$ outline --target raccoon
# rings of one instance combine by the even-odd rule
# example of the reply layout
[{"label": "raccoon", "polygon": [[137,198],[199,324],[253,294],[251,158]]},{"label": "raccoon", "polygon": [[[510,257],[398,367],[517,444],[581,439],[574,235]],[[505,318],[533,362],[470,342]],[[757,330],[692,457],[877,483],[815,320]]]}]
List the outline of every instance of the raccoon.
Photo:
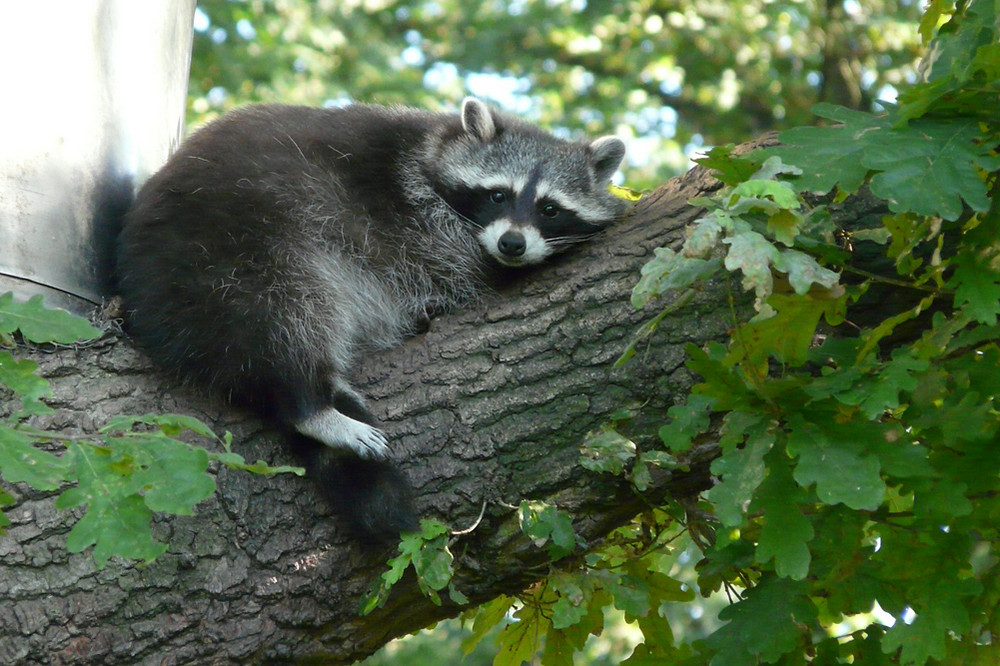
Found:
[{"label": "raccoon", "polygon": [[191,136],[138,193],[118,241],[117,276],[130,336],[159,364],[251,408],[281,426],[334,507],[365,540],[389,540],[415,524],[407,481],[391,462],[388,442],[362,397],[349,383],[354,358],[395,345],[421,328],[434,313],[471,302],[514,268],[536,264],[571,244],[595,235],[623,213],[625,203],[608,192],[608,182],[623,160],[625,145],[613,136],[580,143],[560,140],[528,123],[496,111],[477,99],[467,98],[457,115],[361,104],[332,109],[260,104],[232,111]]}]

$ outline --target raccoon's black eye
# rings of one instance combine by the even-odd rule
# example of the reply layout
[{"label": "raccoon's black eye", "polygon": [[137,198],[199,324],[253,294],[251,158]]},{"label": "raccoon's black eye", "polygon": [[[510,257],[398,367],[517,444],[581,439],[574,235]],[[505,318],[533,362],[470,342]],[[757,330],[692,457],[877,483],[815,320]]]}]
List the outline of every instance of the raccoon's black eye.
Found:
[{"label": "raccoon's black eye", "polygon": [[497,204],[501,204],[505,203],[506,199],[506,194],[502,191],[494,191],[489,193],[489,199],[492,203]]},{"label": "raccoon's black eye", "polygon": [[551,203],[543,205],[540,209],[540,213],[544,216],[549,218],[553,218],[559,215],[562,211],[561,207]]}]

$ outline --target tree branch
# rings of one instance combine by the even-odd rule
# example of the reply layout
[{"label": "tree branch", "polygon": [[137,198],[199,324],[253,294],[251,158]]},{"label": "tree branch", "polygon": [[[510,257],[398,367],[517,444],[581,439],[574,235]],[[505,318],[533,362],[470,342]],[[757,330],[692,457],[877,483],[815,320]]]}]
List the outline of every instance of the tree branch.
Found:
[{"label": "tree branch", "polygon": [[[700,211],[686,202],[720,185],[699,167],[646,195],[626,219],[594,242],[483,299],[480,306],[434,320],[428,333],[360,364],[355,382],[384,423],[399,464],[415,486],[419,513],[462,530],[482,518],[470,533],[455,537],[456,587],[475,604],[521,590],[546,572],[547,553],[520,534],[514,507],[523,499],[543,499],[572,514],[577,533],[590,544],[664,497],[692,497],[710,485],[708,466],[716,451],[712,441],[693,448],[685,471],[660,471],[643,497],[622,479],[588,472],[578,465],[580,442],[623,408],[643,408],[628,433],[643,447],[644,418],[661,420],[669,406],[687,395],[693,379],[683,364],[685,344],[724,338],[734,323],[733,294],[726,282],[713,285],[664,321],[656,335],[621,369],[611,367],[638,327],[655,313],[634,311],[628,297],[652,248],[676,244]],[[393,551],[369,552],[348,541],[308,480],[289,476],[261,477],[221,468],[216,495],[199,505],[195,516],[159,520],[155,528],[171,549],[145,569],[116,559],[97,571],[89,553],[66,554],[65,535],[74,518],[54,509],[51,496],[15,487],[17,504],[6,512],[14,524],[0,543],[0,657],[1,663],[276,663],[298,661],[347,664],[374,651],[386,641],[463,610],[446,599],[440,608],[419,593],[415,581],[404,576],[383,608],[364,618],[357,615],[359,600]],[[36,425],[61,434],[93,433],[114,414],[156,412],[192,413],[220,430],[231,430],[240,454],[278,464],[296,462],[255,418],[167,381],[127,341],[111,338],[89,348],[25,352],[53,382],[55,414],[40,418]]]}]

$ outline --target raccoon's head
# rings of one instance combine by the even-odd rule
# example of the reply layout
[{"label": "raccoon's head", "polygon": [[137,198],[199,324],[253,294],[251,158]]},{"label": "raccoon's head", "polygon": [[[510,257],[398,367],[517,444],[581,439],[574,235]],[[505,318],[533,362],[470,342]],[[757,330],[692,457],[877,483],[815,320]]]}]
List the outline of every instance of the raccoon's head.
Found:
[{"label": "raccoon's head", "polygon": [[487,253],[502,265],[515,266],[535,264],[569,245],[594,235],[622,214],[627,204],[607,191],[610,179],[623,161],[625,144],[616,137],[606,136],[589,143],[560,140],[530,124],[495,112],[477,99],[467,97],[462,106],[460,126],[442,136],[431,167],[436,190],[456,212],[470,223]]}]

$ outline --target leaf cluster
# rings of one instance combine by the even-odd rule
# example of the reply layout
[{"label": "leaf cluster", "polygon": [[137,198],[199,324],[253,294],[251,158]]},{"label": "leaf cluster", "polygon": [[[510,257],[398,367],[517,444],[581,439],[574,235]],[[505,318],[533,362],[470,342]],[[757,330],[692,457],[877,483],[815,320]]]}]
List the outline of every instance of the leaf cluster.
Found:
[{"label": "leaf cluster", "polygon": [[[299,468],[270,467],[261,462],[250,464],[230,449],[231,435],[218,436],[207,426],[193,417],[171,414],[115,417],[94,437],[62,437],[31,426],[31,417],[53,412],[43,399],[51,395],[50,382],[37,374],[38,365],[29,360],[18,360],[8,351],[0,350],[0,390],[10,391],[22,404],[0,423],[0,476],[7,483],[20,483],[39,491],[59,493],[54,506],[66,510],[82,508],[82,514],[67,534],[67,551],[75,553],[93,547],[93,558],[100,568],[113,556],[150,562],[168,548],[152,535],[153,514],[192,515],[195,506],[215,491],[215,480],[208,472],[212,463],[264,474],[287,472],[303,473]],[[45,309],[41,296],[19,303],[10,293],[0,296],[0,345],[13,349],[16,334],[29,343],[66,345],[98,338],[102,333],[83,319],[59,310]],[[216,442],[225,452],[213,452],[177,439],[186,432]],[[0,506],[13,506],[17,502],[12,494],[0,488]],[[0,536],[10,520],[0,512]]]},{"label": "leaf cluster", "polygon": [[574,533],[570,516],[551,505],[535,501],[522,503],[520,510],[522,532],[541,545],[547,545],[554,561],[559,561],[546,578],[516,596],[502,596],[465,614],[464,621],[472,623],[472,632],[463,644],[463,651],[468,655],[495,625],[504,627],[494,638],[497,649],[494,665],[515,666],[530,661],[540,652],[542,664],[571,666],[591,636],[600,636],[608,624],[607,608],[612,607],[621,612],[625,621],[637,623],[647,639],[625,663],[630,665],[657,664],[674,642],[670,627],[658,620],[664,608],[693,600],[694,591],[674,575],[677,555],[683,550],[677,545],[681,531],[676,517],[659,510],[649,512],[634,523],[616,531],[597,547],[584,550],[584,545]]},{"label": "leaf cluster", "polygon": [[420,590],[436,604],[441,605],[440,591],[447,588],[452,601],[458,604],[467,604],[468,600],[453,583],[454,567],[454,556],[450,550],[451,533],[448,527],[437,520],[422,519],[419,532],[404,533],[398,547],[400,554],[388,561],[389,568],[370,587],[361,600],[360,613],[365,615],[382,606],[387,600],[393,585],[400,581],[407,570],[412,567]]},{"label": "leaf cluster", "polygon": [[[880,664],[995,663],[1000,626],[1000,460],[995,451],[1000,432],[1000,206],[995,195],[1000,185],[1000,24],[993,0],[952,3],[934,0],[926,11],[921,34],[929,41],[923,80],[902,92],[898,103],[875,115],[823,103],[813,110],[829,124],[781,133],[781,145],[741,157],[720,146],[702,160],[728,186],[719,196],[696,202],[706,209],[679,249],[660,248],[644,269],[632,297],[635,307],[661,306],[619,363],[711,280],[751,293],[756,314],[748,321],[734,320],[729,342],[688,347],[688,368],[701,378],[686,403],[671,407],[659,432],[663,449],[645,452],[610,426],[584,444],[581,464],[592,472],[625,475],[641,490],[651,464],[672,467],[700,436],[716,436],[721,453],[711,466],[718,483],[693,505],[655,507],[587,550],[572,538],[572,520],[556,508],[537,501],[522,506],[522,530],[552,556],[550,575],[518,596],[499,598],[473,612],[473,642],[501,623],[496,664],[571,664],[588,637],[604,630],[603,608],[614,605],[639,627],[644,639],[625,664]],[[701,552],[696,585],[702,596],[724,591],[733,602],[719,613],[720,627],[700,640],[676,641],[668,606],[690,600],[694,592],[678,580],[674,566],[680,543],[694,543]],[[891,211],[870,228],[838,229],[829,210],[864,186]],[[882,253],[889,271],[878,275],[852,266],[860,250]],[[854,321],[854,314],[877,299],[880,316]]]}]

